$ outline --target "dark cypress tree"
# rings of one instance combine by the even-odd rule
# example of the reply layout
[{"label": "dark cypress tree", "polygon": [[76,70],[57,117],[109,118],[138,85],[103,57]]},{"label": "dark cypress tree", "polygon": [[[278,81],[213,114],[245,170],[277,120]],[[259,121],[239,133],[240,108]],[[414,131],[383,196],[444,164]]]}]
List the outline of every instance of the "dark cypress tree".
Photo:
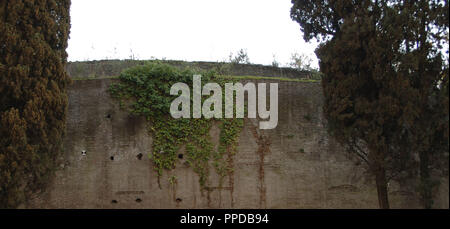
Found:
[{"label": "dark cypress tree", "polygon": [[29,194],[42,188],[48,180],[54,169],[58,154],[61,150],[62,140],[64,133],[67,105],[66,86],[70,81],[65,72],[65,64],[67,60],[66,49],[70,26],[69,10],[70,6],[70,0],[0,0],[0,7],[0,208],[7,208],[16,207],[25,200]]},{"label": "dark cypress tree", "polygon": [[399,74],[409,75],[410,85],[415,91],[413,102],[417,112],[411,123],[406,123],[406,132],[409,138],[407,142],[410,148],[419,155],[419,167],[420,183],[419,188],[425,208],[431,208],[433,204],[432,192],[439,184],[438,178],[448,173],[448,154],[449,148],[448,133],[449,129],[448,118],[448,59],[444,61],[440,51],[446,51],[448,57],[448,1],[408,1],[401,5],[397,6],[398,18],[396,27],[401,28],[404,44],[400,53]]},{"label": "dark cypress tree", "polygon": [[[384,1],[380,0],[366,1],[330,1],[314,0],[300,1],[292,0],[291,18],[300,24],[306,41],[316,37],[323,42],[316,52],[320,61],[320,68],[324,75],[322,81],[325,99],[324,112],[329,124],[330,130],[349,152],[353,152],[368,164],[368,168],[374,174],[377,187],[380,208],[389,208],[387,183],[390,179],[414,168],[413,154],[422,151],[430,152],[436,149],[429,147],[418,148],[422,143],[419,139],[431,138],[441,149],[446,147],[441,137],[446,134],[443,126],[447,125],[447,139],[448,137],[448,119],[439,107],[445,107],[445,96],[432,96],[441,95],[443,78],[445,70],[439,50],[445,29],[448,28],[448,8],[447,1]],[[429,125],[429,109],[440,112],[434,126]],[[439,106],[431,106],[431,97],[439,100]],[[428,123],[419,127],[419,122]]]}]

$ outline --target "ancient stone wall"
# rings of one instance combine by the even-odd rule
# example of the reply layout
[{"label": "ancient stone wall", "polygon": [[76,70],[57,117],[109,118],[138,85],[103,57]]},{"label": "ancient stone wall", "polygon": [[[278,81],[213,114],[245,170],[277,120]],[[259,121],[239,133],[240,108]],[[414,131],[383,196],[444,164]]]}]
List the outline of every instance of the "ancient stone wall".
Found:
[{"label": "ancient stone wall", "polygon": [[[25,207],[34,208],[290,208],[377,208],[378,204],[375,184],[372,177],[365,172],[364,165],[346,156],[341,147],[326,132],[325,121],[321,111],[323,105],[321,87],[319,83],[279,82],[279,120],[277,128],[270,130],[258,130],[257,120],[247,119],[239,140],[238,152],[232,160],[233,174],[225,178],[222,186],[219,185],[219,177],[211,168],[206,190],[201,191],[197,174],[185,164],[185,159],[179,159],[176,169],[172,171],[165,171],[158,186],[158,177],[148,156],[152,149],[152,138],[147,131],[147,124],[144,119],[130,116],[127,111],[120,109],[118,103],[109,96],[107,89],[114,79],[75,80],[69,90],[69,105],[67,127],[67,135],[64,145],[65,151],[61,161],[60,168],[47,191],[34,197]],[[389,183],[389,195],[392,208],[421,208],[419,197],[414,186],[408,181],[396,182]],[[445,179],[436,193],[435,208],[449,208],[448,179]],[[219,128],[213,125],[210,131],[213,141],[217,144],[220,132]],[[175,175],[178,182],[171,184],[168,179]]]}]

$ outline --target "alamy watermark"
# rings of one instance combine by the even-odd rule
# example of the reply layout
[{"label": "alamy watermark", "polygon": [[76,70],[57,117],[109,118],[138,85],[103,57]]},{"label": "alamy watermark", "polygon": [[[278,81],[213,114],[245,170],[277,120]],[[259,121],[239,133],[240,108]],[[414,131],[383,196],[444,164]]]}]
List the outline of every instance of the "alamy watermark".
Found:
[{"label": "alamy watermark", "polygon": [[[266,83],[258,83],[257,87],[253,82],[249,82],[244,85],[241,83],[225,83],[225,118],[244,118],[244,93],[247,92],[248,98],[247,108],[248,118],[257,118],[257,111],[260,118],[267,121],[260,121],[259,126],[260,129],[272,129],[276,127],[278,123],[278,83],[270,83],[270,96],[269,109],[267,109]],[[207,119],[212,118],[223,118],[222,89],[220,85],[216,83],[208,83],[201,87],[201,75],[193,75],[193,91],[192,98],[193,102],[192,111],[192,118],[202,118],[202,116]],[[184,83],[175,83],[170,90],[170,95],[180,95],[176,99],[172,101],[170,108],[170,113],[173,118],[191,118],[191,95],[189,86]],[[203,101],[203,105],[201,100],[202,96],[211,96]],[[234,106],[234,93],[236,96],[236,106]],[[256,102],[256,93],[259,99]]]}]

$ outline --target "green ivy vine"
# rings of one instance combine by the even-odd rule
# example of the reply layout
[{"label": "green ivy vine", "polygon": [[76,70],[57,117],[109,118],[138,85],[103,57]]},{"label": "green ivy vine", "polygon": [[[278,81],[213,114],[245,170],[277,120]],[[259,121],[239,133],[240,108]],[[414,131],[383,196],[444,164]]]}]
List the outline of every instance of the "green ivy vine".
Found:
[{"label": "green ivy vine", "polygon": [[[109,91],[112,96],[120,101],[121,107],[128,109],[131,114],[146,117],[149,124],[147,129],[153,137],[153,150],[149,154],[159,179],[164,170],[171,170],[175,168],[178,160],[178,152],[184,144],[187,164],[199,175],[200,187],[205,188],[209,173],[209,164],[211,160],[214,168],[221,178],[221,182],[232,170],[230,161],[236,150],[239,135],[243,126],[243,119],[175,119],[170,116],[170,104],[176,96],[170,95],[170,88],[174,83],[182,82],[192,86],[193,70],[180,70],[172,66],[161,63],[149,63],[144,65],[130,68],[122,72],[119,77],[120,82],[111,84]],[[218,150],[215,149],[209,133],[213,121],[220,121],[220,137]],[[202,72],[202,85],[211,82],[215,82],[224,87],[225,79],[215,76],[214,72]],[[230,82],[234,80],[226,79]]]}]

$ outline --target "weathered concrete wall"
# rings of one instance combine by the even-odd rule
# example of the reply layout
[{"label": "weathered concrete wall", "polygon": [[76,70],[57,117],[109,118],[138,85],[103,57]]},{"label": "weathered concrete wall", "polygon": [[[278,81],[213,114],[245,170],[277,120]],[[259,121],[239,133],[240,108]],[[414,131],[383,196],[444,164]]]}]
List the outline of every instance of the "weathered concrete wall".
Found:
[{"label": "weathered concrete wall", "polygon": [[[35,208],[378,208],[378,203],[375,185],[370,175],[364,173],[364,167],[346,156],[339,145],[327,135],[321,110],[323,106],[320,83],[279,82],[279,120],[278,127],[272,130],[262,131],[257,128],[257,120],[246,119],[244,128],[240,137],[238,151],[233,160],[234,175],[226,178],[223,187],[219,189],[218,176],[212,168],[206,191],[201,192],[197,174],[180,159],[175,170],[165,172],[161,180],[161,189],[151,162],[147,156],[152,148],[152,137],[147,134],[145,119],[130,117],[126,111],[120,110],[117,102],[111,99],[106,90],[113,80],[109,79],[75,81],[69,91],[69,105],[65,153],[61,160],[61,167],[47,191],[31,200],[26,207]],[[389,189],[391,205],[395,208],[421,208],[418,195],[408,182],[391,182]],[[448,180],[442,184],[437,194],[436,208],[449,208]],[[217,142],[220,129],[214,125],[210,131],[213,140]],[[167,179],[172,176],[177,176],[177,183],[172,186]],[[81,154],[82,150],[88,151],[86,157]],[[139,160],[138,154],[145,155]]]}]

